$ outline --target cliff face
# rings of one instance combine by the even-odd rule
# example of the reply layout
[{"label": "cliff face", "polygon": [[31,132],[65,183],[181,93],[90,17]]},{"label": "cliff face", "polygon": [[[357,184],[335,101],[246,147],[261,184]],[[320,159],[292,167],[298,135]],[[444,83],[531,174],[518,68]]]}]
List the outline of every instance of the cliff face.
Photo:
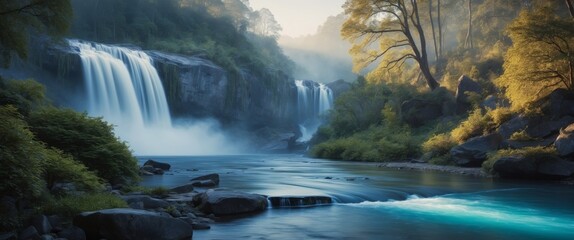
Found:
[{"label": "cliff face", "polygon": [[[162,81],[170,109],[173,118],[216,118],[224,124],[239,125],[252,129],[264,127],[291,128],[296,125],[297,92],[293,81],[288,75],[275,73],[272,77],[269,73],[262,71],[256,75],[246,70],[235,72],[228,71],[208,60],[199,57],[178,55],[156,51],[148,51],[147,54],[151,56]],[[69,93],[82,96],[82,63],[80,59],[78,50],[68,46],[48,44],[38,49],[31,61],[35,67],[39,67],[48,74],[37,78],[48,85],[65,86],[73,86],[74,90]],[[62,101],[60,105],[77,106]],[[49,79],[47,75],[53,75]]]}]

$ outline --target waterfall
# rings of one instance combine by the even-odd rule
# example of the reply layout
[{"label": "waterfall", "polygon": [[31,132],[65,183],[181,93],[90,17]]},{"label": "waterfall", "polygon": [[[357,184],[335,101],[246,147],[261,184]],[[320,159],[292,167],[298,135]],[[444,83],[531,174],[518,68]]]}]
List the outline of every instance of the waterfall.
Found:
[{"label": "waterfall", "polygon": [[302,135],[297,141],[304,142],[309,141],[318,128],[321,123],[320,117],[326,113],[332,107],[333,101],[333,94],[331,89],[324,84],[305,80],[295,80],[295,85],[297,89],[297,103],[299,126]]},{"label": "waterfall", "polygon": [[220,130],[217,121],[185,119],[172,124],[168,105],[162,83],[150,57],[144,52],[123,47],[69,40],[69,45],[78,50],[82,63],[86,93],[85,100],[85,109],[78,109],[82,111],[87,111],[90,116],[99,117],[114,125],[114,131],[122,140],[126,141],[136,155],[184,155],[229,154],[238,152],[236,146],[241,144],[230,144]]},{"label": "waterfall", "polygon": [[144,52],[121,47],[92,43],[86,43],[71,39],[68,44],[79,49],[79,53],[84,69],[84,77],[88,102],[88,113],[93,116],[101,116],[108,121],[121,127],[127,125],[134,127],[141,127],[153,125],[166,127],[171,125],[171,121],[168,106],[161,81],[156,70],[153,66],[151,58]]}]

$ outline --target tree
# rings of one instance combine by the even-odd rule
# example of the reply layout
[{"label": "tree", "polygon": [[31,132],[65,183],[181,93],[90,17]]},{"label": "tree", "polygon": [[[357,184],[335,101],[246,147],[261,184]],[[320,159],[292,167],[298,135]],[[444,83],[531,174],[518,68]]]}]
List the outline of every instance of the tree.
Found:
[{"label": "tree", "polygon": [[[353,42],[354,44],[351,50],[357,70],[361,69],[378,60],[382,60],[378,66],[385,69],[400,68],[409,59],[417,62],[429,88],[434,89],[440,86],[431,73],[429,64],[426,44],[426,40],[421,20],[419,16],[419,8],[416,0],[351,0],[344,4],[345,12],[350,16],[343,26],[341,33],[344,38]],[[378,43],[378,47],[373,46]]]},{"label": "tree", "polygon": [[72,15],[72,10],[70,0],[2,0],[0,7],[0,63],[4,67],[8,67],[10,63],[12,55],[15,54],[23,59],[27,57],[27,47],[29,30],[34,30],[37,32],[46,32],[50,34],[59,35],[65,33],[69,26],[69,20]]},{"label": "tree", "polygon": [[548,8],[543,8],[529,11],[523,11],[519,16],[509,27],[508,32],[513,44],[506,54],[504,66],[504,73],[495,83],[500,87],[504,88],[506,94],[515,107],[523,107],[552,91],[557,88],[564,88],[574,92],[574,22],[573,18],[559,17]]},{"label": "tree", "polygon": [[263,8],[258,11],[252,13],[250,18],[252,22],[251,25],[253,29],[252,31],[257,34],[264,36],[270,36],[275,38],[279,38],[279,33],[282,29],[279,23],[275,20],[274,16],[270,10],[266,8]]}]

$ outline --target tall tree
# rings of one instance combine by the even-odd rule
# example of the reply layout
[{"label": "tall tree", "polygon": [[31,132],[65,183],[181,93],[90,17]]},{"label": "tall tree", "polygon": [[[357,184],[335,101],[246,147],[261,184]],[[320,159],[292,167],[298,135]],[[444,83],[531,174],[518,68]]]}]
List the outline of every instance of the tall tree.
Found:
[{"label": "tall tree", "polygon": [[509,27],[509,34],[513,44],[506,54],[504,66],[504,74],[494,82],[500,87],[504,88],[507,95],[515,107],[524,107],[529,103],[557,88],[564,88],[574,92],[574,19],[559,17],[547,8],[523,12]]},{"label": "tall tree", "polygon": [[428,1],[429,5],[428,9],[429,11],[429,18],[431,26],[432,35],[433,39],[435,54],[435,60],[438,60],[439,55],[439,51],[438,49],[436,35],[435,30],[433,17],[432,12],[433,5],[431,0]]},{"label": "tall tree", "polygon": [[439,55],[440,58],[442,56],[443,46],[443,35],[442,28],[441,9],[441,0],[437,0],[437,17],[438,33],[439,51],[438,55]]},{"label": "tall tree", "polygon": [[27,57],[27,45],[30,32],[45,32],[56,35],[65,33],[69,26],[69,20],[72,14],[70,0],[2,0],[0,4],[0,64],[4,67],[8,67],[13,53],[23,59]]},{"label": "tall tree", "polygon": [[465,47],[470,48],[474,48],[472,33],[473,29],[472,18],[472,0],[468,0],[468,25],[467,34],[465,40]]},{"label": "tall tree", "polygon": [[572,1],[573,0],[565,0],[568,10],[572,18],[574,18],[574,7]]},{"label": "tall tree", "polygon": [[270,10],[266,8],[263,8],[258,11],[256,11],[251,15],[251,19],[252,23],[250,24],[252,28],[254,33],[264,36],[268,36],[272,37],[276,39],[279,37],[280,32],[282,29],[281,25],[275,20],[274,16]]},{"label": "tall tree", "polygon": [[[344,38],[353,42],[354,44],[351,50],[357,69],[361,69],[378,60],[382,60],[379,67],[390,69],[397,67],[399,68],[409,59],[416,61],[430,89],[436,89],[439,85],[431,73],[429,65],[425,36],[421,20],[419,14],[419,9],[417,0],[349,0],[344,4],[345,12],[350,16],[343,26],[341,33]],[[377,45],[376,50],[374,45]]]}]

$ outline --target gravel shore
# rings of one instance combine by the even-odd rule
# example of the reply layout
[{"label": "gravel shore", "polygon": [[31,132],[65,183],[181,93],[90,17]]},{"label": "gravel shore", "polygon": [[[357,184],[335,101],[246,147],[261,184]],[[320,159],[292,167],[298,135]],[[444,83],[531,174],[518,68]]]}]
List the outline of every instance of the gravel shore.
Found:
[{"label": "gravel shore", "polygon": [[490,174],[483,172],[481,168],[467,168],[463,167],[451,166],[435,165],[427,163],[400,162],[389,162],[385,163],[381,163],[376,166],[383,168],[387,168],[401,170],[429,171],[436,171],[449,173],[456,174],[466,175],[480,177],[492,177]]}]

